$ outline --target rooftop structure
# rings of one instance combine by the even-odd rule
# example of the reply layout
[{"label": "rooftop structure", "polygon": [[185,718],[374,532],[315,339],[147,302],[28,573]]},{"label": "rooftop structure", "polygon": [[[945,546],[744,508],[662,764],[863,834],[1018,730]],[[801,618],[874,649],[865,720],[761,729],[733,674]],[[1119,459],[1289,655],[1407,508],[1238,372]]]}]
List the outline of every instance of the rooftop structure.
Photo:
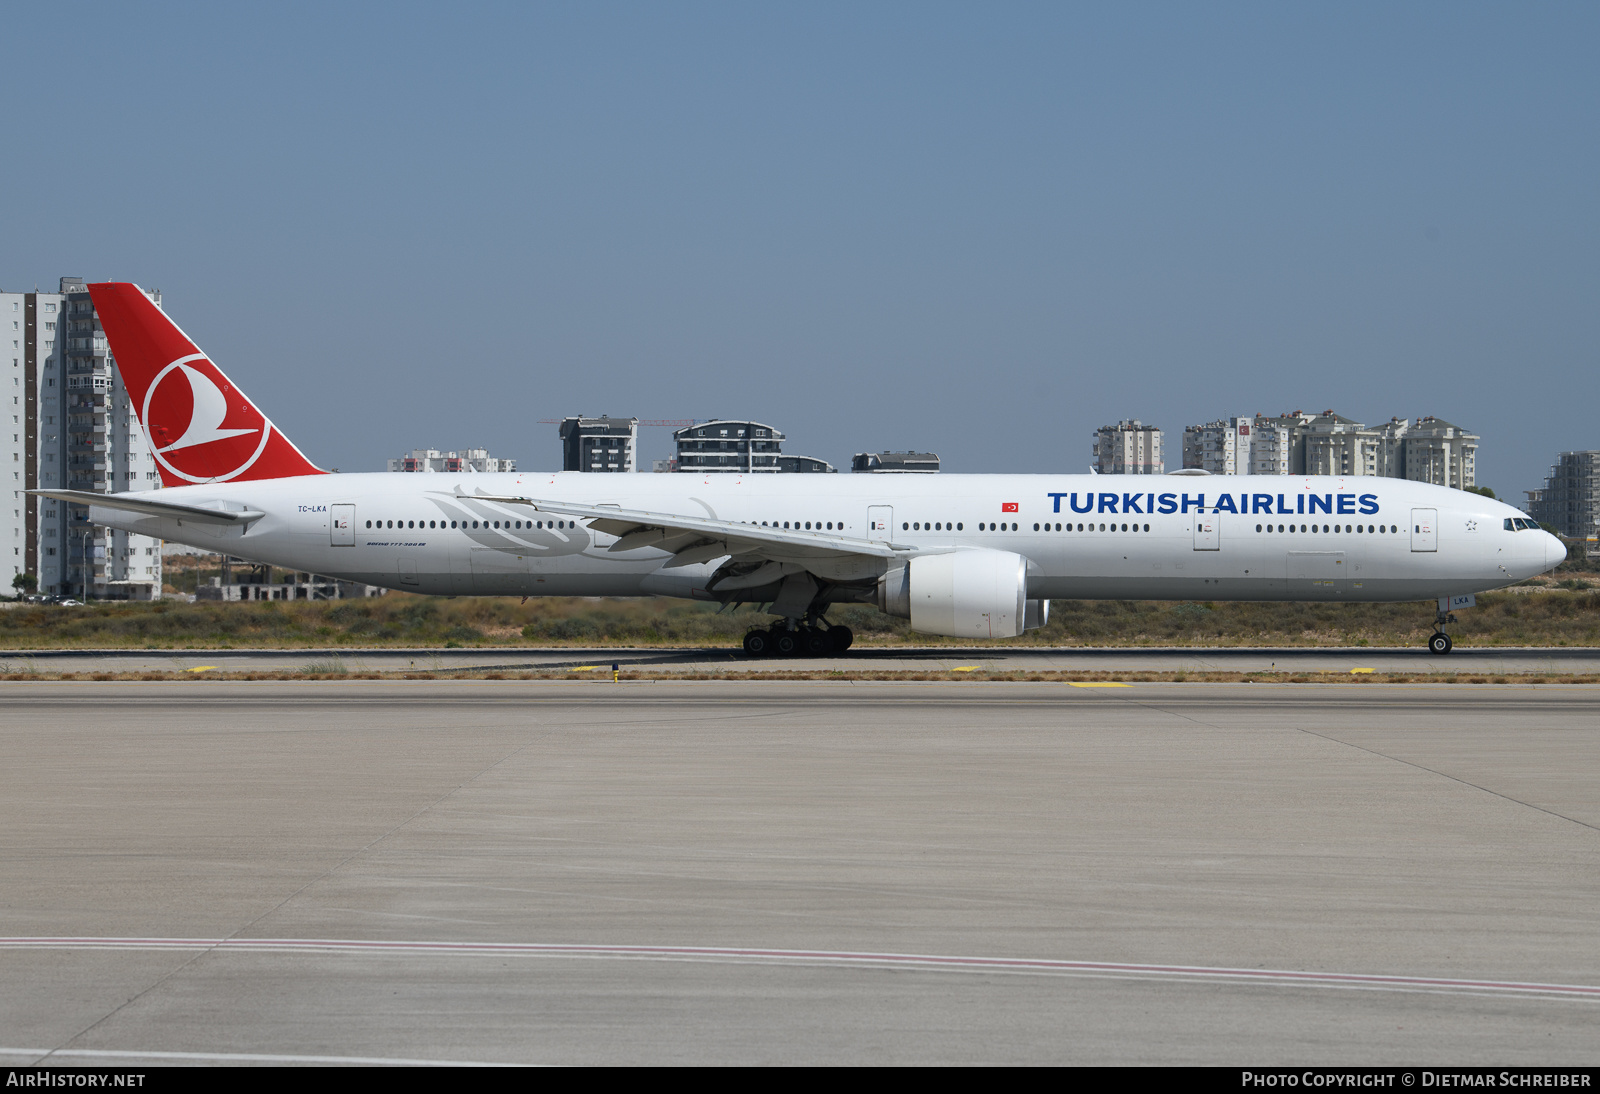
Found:
[{"label": "rooftop structure", "polygon": [[493,457],[484,449],[465,449],[457,451],[444,451],[432,449],[414,449],[405,457],[387,460],[387,471],[392,472],[430,473],[503,472],[513,472],[517,469],[515,460]]},{"label": "rooftop structure", "polygon": [[908,450],[904,452],[858,453],[853,456],[851,468],[854,473],[936,473],[940,471],[940,457],[933,453],[920,453]]}]

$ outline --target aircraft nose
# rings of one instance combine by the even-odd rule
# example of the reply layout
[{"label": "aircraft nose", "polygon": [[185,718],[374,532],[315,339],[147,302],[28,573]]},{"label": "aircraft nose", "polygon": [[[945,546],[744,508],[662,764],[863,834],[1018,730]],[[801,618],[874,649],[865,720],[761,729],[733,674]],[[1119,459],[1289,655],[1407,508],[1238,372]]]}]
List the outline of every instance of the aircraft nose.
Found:
[{"label": "aircraft nose", "polygon": [[1568,552],[1565,546],[1558,537],[1547,532],[1544,533],[1546,541],[1546,570],[1552,569],[1559,565],[1566,560]]}]

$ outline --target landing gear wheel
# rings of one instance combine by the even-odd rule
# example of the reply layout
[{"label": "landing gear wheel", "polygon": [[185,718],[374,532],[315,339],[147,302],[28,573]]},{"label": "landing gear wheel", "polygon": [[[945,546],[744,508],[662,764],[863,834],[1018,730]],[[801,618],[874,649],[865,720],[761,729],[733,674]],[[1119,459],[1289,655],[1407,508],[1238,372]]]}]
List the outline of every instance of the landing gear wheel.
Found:
[{"label": "landing gear wheel", "polygon": [[801,641],[803,650],[806,656],[811,657],[825,656],[832,651],[832,644],[828,633],[814,628],[806,628],[801,634]]},{"label": "landing gear wheel", "polygon": [[1453,643],[1450,637],[1442,632],[1435,632],[1428,641],[1428,647],[1431,653],[1438,655],[1448,654],[1453,649]]},{"label": "landing gear wheel", "polygon": [[847,626],[839,625],[833,625],[827,632],[828,636],[831,641],[833,652],[841,653],[849,649],[853,642],[853,632]]},{"label": "landing gear wheel", "polygon": [[771,636],[766,630],[752,630],[746,634],[743,640],[743,647],[748,656],[754,658],[764,658],[772,655],[773,645]]},{"label": "landing gear wheel", "polygon": [[777,655],[786,657],[795,655],[800,648],[799,640],[795,633],[786,630],[777,633],[773,641],[773,647]]}]

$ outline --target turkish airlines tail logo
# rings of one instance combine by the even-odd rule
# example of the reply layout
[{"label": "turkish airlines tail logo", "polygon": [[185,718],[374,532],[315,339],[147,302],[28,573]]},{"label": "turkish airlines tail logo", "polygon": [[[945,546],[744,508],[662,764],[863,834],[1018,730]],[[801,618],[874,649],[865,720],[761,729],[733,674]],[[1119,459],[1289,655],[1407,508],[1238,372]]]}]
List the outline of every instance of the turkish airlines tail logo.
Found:
[{"label": "turkish airlines tail logo", "polygon": [[90,294],[114,356],[119,373],[146,430],[165,486],[253,480],[325,473],[311,463],[135,285],[124,283],[90,284]]}]

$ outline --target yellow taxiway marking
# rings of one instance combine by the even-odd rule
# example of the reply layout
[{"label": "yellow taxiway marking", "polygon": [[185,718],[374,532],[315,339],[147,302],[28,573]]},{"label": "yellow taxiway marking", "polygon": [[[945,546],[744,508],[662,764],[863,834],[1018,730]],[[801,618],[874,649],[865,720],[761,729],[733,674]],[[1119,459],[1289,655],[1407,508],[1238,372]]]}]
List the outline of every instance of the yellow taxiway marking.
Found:
[{"label": "yellow taxiway marking", "polygon": [[571,669],[569,671],[579,672],[586,671],[592,671],[600,669],[603,666],[593,665],[589,665],[585,666],[578,666]]},{"label": "yellow taxiway marking", "polygon": [[959,666],[951,669],[950,671],[957,672],[968,672],[977,671],[981,666]]},{"label": "yellow taxiway marking", "polygon": [[1370,674],[1375,672],[1375,669],[1371,668],[1352,668],[1350,671],[1351,674]]},{"label": "yellow taxiway marking", "polygon": [[217,666],[199,666],[190,668],[184,671],[193,673],[216,670]]},{"label": "yellow taxiway marking", "polygon": [[1130,687],[1130,684],[1118,682],[1070,682],[1070,686],[1082,688],[1101,688]]}]

